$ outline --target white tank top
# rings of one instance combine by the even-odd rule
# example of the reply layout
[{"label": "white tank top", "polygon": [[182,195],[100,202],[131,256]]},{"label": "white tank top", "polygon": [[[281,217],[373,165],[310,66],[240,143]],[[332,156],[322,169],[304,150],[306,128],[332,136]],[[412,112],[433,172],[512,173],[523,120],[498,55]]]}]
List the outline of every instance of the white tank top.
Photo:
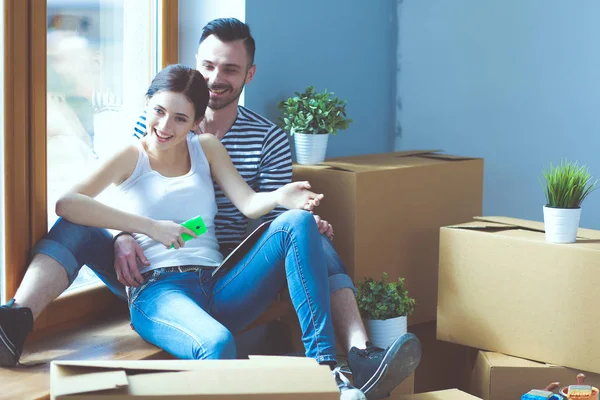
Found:
[{"label": "white tank top", "polygon": [[187,265],[217,266],[223,260],[215,234],[214,220],[217,210],[212,178],[209,165],[197,135],[190,133],[186,138],[191,161],[190,171],[186,175],[175,177],[166,177],[151,168],[148,156],[141,143],[138,144],[139,152],[138,160],[132,175],[119,186],[125,197],[125,209],[130,212],[157,220],[169,220],[180,223],[200,215],[207,226],[207,232],[186,242],[184,247],[179,249],[166,249],[164,245],[143,234],[132,235],[140,245],[151,266],[139,265],[141,273],[163,267]]}]

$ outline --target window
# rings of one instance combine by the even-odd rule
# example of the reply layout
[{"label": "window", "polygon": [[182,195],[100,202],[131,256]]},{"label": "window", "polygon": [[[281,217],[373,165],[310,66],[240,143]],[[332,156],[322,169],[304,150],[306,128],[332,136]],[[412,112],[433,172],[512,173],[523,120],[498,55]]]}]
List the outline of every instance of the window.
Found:
[{"label": "window", "polygon": [[[47,0],[47,194],[48,230],[57,221],[54,206],[59,197],[116,149],[130,140],[136,118],[143,108],[145,91],[157,67],[156,18],[157,8],[155,3],[145,0]],[[85,266],[69,290],[77,289],[99,279]],[[110,189],[98,199],[110,205],[115,196]]]},{"label": "window", "polygon": [[[29,259],[29,250],[46,232],[56,219],[54,203],[61,194],[118,146],[131,138],[133,126],[144,104],[144,95],[151,78],[159,67],[177,61],[178,0],[0,0],[3,4],[6,37],[2,40],[7,56],[5,60],[5,129],[12,134],[4,138],[4,195],[6,210],[3,231],[11,234],[4,236],[5,260],[3,303],[14,294],[25,272]],[[83,272],[74,286],[74,290],[54,302],[36,321],[36,331],[109,309],[118,301],[102,284],[91,285],[93,274]],[[102,200],[111,202],[109,192]]]}]

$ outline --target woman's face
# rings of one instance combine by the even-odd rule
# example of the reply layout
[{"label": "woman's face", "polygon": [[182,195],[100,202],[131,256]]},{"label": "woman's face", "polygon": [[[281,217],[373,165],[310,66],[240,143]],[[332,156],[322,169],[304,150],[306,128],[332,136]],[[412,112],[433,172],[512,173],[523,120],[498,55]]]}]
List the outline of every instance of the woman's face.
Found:
[{"label": "woman's face", "polygon": [[188,132],[194,128],[196,124],[193,104],[181,93],[166,91],[159,91],[150,98],[147,99],[147,133],[146,140],[154,147],[158,149],[164,149],[171,148],[185,141],[187,136]]}]

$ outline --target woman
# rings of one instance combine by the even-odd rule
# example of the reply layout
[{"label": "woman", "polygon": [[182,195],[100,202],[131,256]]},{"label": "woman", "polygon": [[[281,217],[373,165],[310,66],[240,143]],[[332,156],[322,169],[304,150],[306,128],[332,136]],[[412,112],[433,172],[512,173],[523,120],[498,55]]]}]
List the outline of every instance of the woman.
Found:
[{"label": "woman", "polygon": [[[264,312],[286,282],[302,328],[306,354],[324,364],[335,365],[335,344],[329,308],[328,280],[320,235],[313,217],[308,211],[317,206],[324,195],[311,192],[308,182],[294,182],[270,193],[256,193],[246,184],[232,164],[227,152],[216,137],[191,133],[203,118],[209,96],[205,81],[198,71],[182,65],[171,65],[158,73],[147,92],[147,133],[141,142],[125,149],[106,162],[101,168],[62,197],[56,204],[57,215],[78,224],[134,232],[151,265],[140,265],[145,283],[128,291],[132,324],[143,338],[177,357],[186,359],[235,358],[236,352],[232,333],[240,332]],[[233,203],[249,218],[258,218],[278,206],[300,210],[289,211],[271,225],[247,254],[232,268],[213,277],[211,272],[222,260],[214,232],[213,219],[217,211],[212,182],[213,178]],[[111,184],[115,184],[126,194],[130,212],[118,210],[93,199]],[[197,237],[180,223],[198,215],[202,217],[209,231]],[[185,232],[195,238],[185,243],[181,236]]]}]

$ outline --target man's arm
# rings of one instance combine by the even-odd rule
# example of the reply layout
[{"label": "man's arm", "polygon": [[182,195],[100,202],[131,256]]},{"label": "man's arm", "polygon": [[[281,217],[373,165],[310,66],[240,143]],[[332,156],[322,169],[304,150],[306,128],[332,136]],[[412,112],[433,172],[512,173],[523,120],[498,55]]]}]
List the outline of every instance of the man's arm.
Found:
[{"label": "man's arm", "polygon": [[[276,190],[292,181],[292,164],[291,149],[287,135],[281,128],[274,126],[266,136],[263,145],[262,154],[258,174],[258,192],[268,192]],[[274,219],[286,209],[278,207],[261,218],[265,221],[270,221]]]}]

